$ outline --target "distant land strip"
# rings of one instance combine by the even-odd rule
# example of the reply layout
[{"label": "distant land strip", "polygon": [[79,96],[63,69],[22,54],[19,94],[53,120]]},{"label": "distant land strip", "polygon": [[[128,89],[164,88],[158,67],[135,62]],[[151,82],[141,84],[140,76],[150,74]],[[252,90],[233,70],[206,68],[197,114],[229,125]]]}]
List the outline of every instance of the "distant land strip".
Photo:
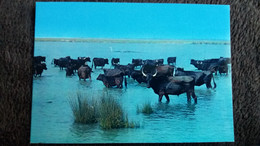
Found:
[{"label": "distant land strip", "polygon": [[165,43],[182,44],[202,44],[225,45],[230,45],[230,41],[211,40],[163,40],[145,39],[105,39],[87,38],[35,38],[35,41],[48,42],[91,42],[108,43]]}]

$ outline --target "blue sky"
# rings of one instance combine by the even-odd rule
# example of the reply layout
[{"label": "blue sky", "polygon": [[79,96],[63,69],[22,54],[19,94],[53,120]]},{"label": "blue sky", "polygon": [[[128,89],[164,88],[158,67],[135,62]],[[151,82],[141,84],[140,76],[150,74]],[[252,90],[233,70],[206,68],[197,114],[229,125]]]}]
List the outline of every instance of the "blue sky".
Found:
[{"label": "blue sky", "polygon": [[101,38],[124,39],[155,39],[178,40],[230,40],[230,9],[229,5],[217,5],[195,4],[170,4],[148,3],[108,3],[86,2],[36,2],[36,10],[35,33],[35,38]]}]

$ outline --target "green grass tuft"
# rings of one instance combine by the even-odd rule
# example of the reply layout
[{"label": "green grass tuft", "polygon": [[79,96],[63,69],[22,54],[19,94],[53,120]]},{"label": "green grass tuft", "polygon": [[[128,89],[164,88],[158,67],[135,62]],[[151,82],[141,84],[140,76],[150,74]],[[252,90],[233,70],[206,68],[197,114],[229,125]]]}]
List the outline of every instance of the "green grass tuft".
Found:
[{"label": "green grass tuft", "polygon": [[76,98],[74,97],[70,97],[69,99],[69,103],[71,107],[73,113],[74,119],[76,123],[81,123],[85,124],[96,123],[98,122],[98,106],[97,101],[86,97],[79,93],[78,92]]},{"label": "green grass tuft", "polygon": [[99,98],[101,100],[92,99],[88,98],[83,95],[79,93],[78,92],[76,98],[70,97],[69,100],[70,105],[73,112],[75,122],[85,124],[96,123],[98,122],[101,128],[107,130],[107,129],[126,128],[131,128],[140,127],[140,125],[139,124],[132,121],[130,122],[127,115],[124,111],[121,105],[111,96],[103,96]]},{"label": "green grass tuft", "polygon": [[144,105],[143,103],[142,110],[141,112],[145,114],[152,114],[154,111],[153,110],[150,102],[146,102]]},{"label": "green grass tuft", "polygon": [[103,129],[107,129],[124,128],[134,128],[135,126],[134,122],[129,122],[127,114],[125,114],[122,107],[113,97],[109,96],[110,97],[102,97],[100,105],[100,120],[99,118],[100,125]]}]

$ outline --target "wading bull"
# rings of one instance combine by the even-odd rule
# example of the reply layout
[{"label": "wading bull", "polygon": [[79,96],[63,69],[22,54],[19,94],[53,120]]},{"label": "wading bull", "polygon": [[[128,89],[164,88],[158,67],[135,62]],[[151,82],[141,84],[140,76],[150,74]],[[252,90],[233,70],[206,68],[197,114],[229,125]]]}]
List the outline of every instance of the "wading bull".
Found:
[{"label": "wading bull", "polygon": [[69,65],[72,66],[73,70],[76,72],[81,66],[86,64],[86,62],[90,62],[90,57],[78,57],[78,59],[71,59],[71,63],[70,61]]},{"label": "wading bull", "polygon": [[62,70],[64,69],[62,68],[66,68],[71,62],[71,60],[70,56],[68,56],[64,58],[55,59],[53,60],[54,64],[59,66],[61,71]]},{"label": "wading bull", "polygon": [[188,76],[169,77],[165,76],[157,76],[158,71],[157,70],[154,66],[154,71],[146,73],[144,73],[145,68],[146,67],[142,68],[142,74],[146,77],[147,83],[147,88],[152,88],[154,92],[155,93],[159,95],[159,102],[161,102],[163,96],[165,96],[168,102],[170,101],[169,96],[170,95],[179,95],[185,93],[187,94],[187,101],[190,102],[192,96],[196,104],[197,102],[197,98],[194,91],[195,81],[192,77]]},{"label": "wading bull", "polygon": [[40,63],[38,64],[34,64],[33,73],[36,78],[38,75],[41,77],[41,75],[43,71],[43,70],[47,70],[46,64],[44,63]]},{"label": "wading bull", "polygon": [[66,72],[66,76],[70,76],[74,75],[73,67],[70,65],[68,67],[67,65]]},{"label": "wading bull", "polygon": [[132,65],[133,63],[134,67],[141,66],[143,65],[143,60],[141,59],[132,59]]},{"label": "wading bull", "polygon": [[92,69],[94,64],[95,70],[97,66],[101,66],[102,68],[106,65],[104,64],[109,64],[108,61],[108,59],[100,58],[93,58],[92,67]]},{"label": "wading bull", "polygon": [[[99,74],[98,78],[97,76],[97,80],[98,80],[102,81],[104,85],[108,88],[115,86],[118,88],[122,88],[123,86],[123,77],[124,73],[121,70],[117,69],[104,69],[104,74]],[[125,77],[125,87],[127,87],[127,82]]]},{"label": "wading bull", "polygon": [[34,60],[34,64],[39,64],[43,62],[46,62],[46,57],[44,56],[36,56],[32,59]]},{"label": "wading bull", "polygon": [[225,58],[221,57],[218,59],[211,59],[201,60],[197,60],[191,59],[191,60],[190,64],[194,65],[194,66],[199,69],[198,70],[208,71],[215,72],[213,73],[217,74],[218,70],[220,74],[224,73],[228,74],[228,67],[227,63],[228,64],[230,60],[229,58]]},{"label": "wading bull", "polygon": [[168,57],[167,60],[168,65],[176,65],[176,57]]},{"label": "wading bull", "polygon": [[190,76],[194,78],[195,82],[195,86],[200,86],[204,84],[206,84],[207,89],[208,88],[212,88],[211,83],[211,81],[213,78],[214,88],[216,88],[216,84],[214,80],[213,73],[209,71],[198,72],[192,71],[184,71],[184,69],[182,68],[177,68],[175,74],[175,76]]},{"label": "wading bull", "polygon": [[88,77],[90,81],[91,79],[91,74],[92,70],[88,65],[85,65],[81,66],[78,70],[78,72],[79,80],[84,79],[84,82]]},{"label": "wading bull", "polygon": [[112,66],[118,65],[120,61],[120,59],[118,58],[112,58],[111,63]]}]

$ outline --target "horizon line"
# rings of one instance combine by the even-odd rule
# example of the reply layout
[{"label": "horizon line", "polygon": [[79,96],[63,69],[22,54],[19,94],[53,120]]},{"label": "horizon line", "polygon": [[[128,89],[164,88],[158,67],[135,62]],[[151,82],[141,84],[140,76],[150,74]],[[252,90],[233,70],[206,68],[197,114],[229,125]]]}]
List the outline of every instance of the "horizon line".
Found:
[{"label": "horizon line", "polygon": [[53,41],[70,42],[89,42],[87,41],[105,42],[103,41],[107,42],[111,41],[112,42],[120,42],[124,41],[133,42],[158,42],[178,43],[182,43],[180,42],[187,43],[220,43],[229,44],[231,43],[230,40],[221,40],[207,39],[209,40],[203,39],[192,39],[165,39],[139,38],[102,38],[85,38],[61,37],[35,37],[35,41]]}]

